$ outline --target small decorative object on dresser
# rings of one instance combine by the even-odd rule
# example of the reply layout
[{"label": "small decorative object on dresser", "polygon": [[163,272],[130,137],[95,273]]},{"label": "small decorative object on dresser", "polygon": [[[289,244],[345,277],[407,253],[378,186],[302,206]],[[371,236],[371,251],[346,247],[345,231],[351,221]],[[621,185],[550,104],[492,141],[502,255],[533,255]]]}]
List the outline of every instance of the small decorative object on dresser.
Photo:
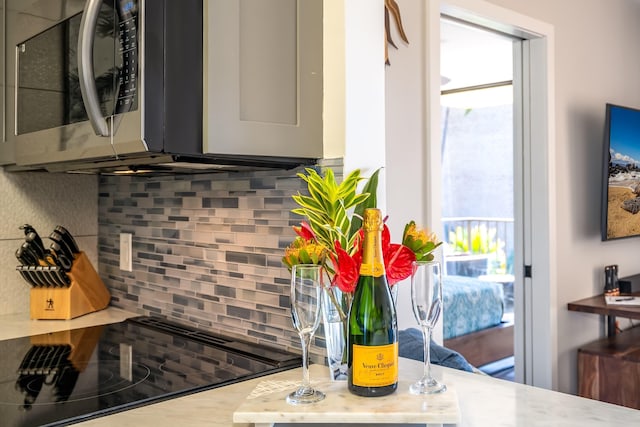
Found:
[{"label": "small decorative object on dresser", "polygon": [[605,275],[605,283],[604,292],[605,296],[616,296],[620,294],[619,284],[618,279],[618,265],[609,265],[604,267]]}]

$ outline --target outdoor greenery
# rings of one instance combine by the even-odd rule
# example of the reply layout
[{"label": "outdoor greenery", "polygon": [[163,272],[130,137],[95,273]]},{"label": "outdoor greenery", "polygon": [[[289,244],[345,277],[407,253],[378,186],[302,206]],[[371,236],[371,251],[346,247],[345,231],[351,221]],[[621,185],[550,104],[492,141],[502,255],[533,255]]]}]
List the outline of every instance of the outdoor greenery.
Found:
[{"label": "outdoor greenery", "polygon": [[449,246],[454,254],[484,254],[489,255],[489,274],[504,274],[506,271],[506,255],[504,249],[506,243],[496,236],[498,230],[494,227],[489,227],[485,224],[481,224],[470,227],[455,226],[455,230],[449,232]]}]

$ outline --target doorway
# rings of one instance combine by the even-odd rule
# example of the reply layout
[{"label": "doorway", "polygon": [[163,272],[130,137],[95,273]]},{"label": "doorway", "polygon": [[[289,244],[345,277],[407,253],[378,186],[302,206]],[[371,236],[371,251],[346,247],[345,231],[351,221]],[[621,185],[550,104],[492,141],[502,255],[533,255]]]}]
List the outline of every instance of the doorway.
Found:
[{"label": "doorway", "polygon": [[[523,41],[514,44],[514,118],[515,157],[522,168],[514,168],[515,204],[514,220],[522,218],[523,223],[514,227],[515,245],[523,250],[515,250],[514,273],[514,314],[515,320],[514,337],[515,381],[545,388],[552,389],[557,381],[556,356],[557,329],[556,308],[556,248],[552,238],[555,225],[556,196],[554,187],[555,175],[553,167],[555,160],[554,61],[554,26],[488,2],[473,0],[442,0],[427,3],[426,13],[427,41],[438,41],[428,44],[426,51],[426,78],[429,83],[426,91],[427,159],[430,171],[437,174],[428,189],[435,194],[440,194],[441,143],[440,76],[440,21],[443,14],[449,17],[491,30],[518,37]],[[431,201],[427,211],[431,218],[442,219],[439,198]]]},{"label": "doorway", "polygon": [[457,350],[482,371],[495,377],[514,380],[514,267],[516,247],[514,237],[514,134],[513,79],[514,62],[513,42],[520,42],[512,37],[452,19],[443,16],[441,20],[441,164],[442,195],[441,201],[444,248],[444,280],[445,294],[444,333],[445,345]]}]

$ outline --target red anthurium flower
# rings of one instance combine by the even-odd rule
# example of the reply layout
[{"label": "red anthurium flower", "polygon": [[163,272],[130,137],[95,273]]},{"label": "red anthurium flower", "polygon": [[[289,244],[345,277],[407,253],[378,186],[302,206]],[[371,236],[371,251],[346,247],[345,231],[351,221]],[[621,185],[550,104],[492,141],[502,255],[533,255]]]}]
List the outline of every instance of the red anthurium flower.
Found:
[{"label": "red anthurium flower", "polygon": [[360,266],[358,262],[353,258],[343,249],[337,240],[335,243],[335,252],[337,255],[337,259],[334,254],[329,254],[330,257],[335,268],[335,274],[331,284],[337,286],[342,292],[353,293],[356,288],[357,282],[359,278],[359,270]]},{"label": "red anthurium flower", "polygon": [[307,222],[303,221],[304,222],[301,222],[300,226],[293,226],[293,230],[301,237],[306,240],[313,240],[315,239],[315,235],[310,226]]},{"label": "red anthurium flower", "polygon": [[390,287],[410,276],[412,271],[412,264],[416,259],[414,252],[406,246],[399,244],[388,244],[386,249],[383,249],[383,255],[387,280]]},{"label": "red anthurium flower", "polygon": [[389,229],[386,224],[384,224],[381,236],[381,241],[383,253],[387,250],[390,244],[391,240],[390,233]]}]

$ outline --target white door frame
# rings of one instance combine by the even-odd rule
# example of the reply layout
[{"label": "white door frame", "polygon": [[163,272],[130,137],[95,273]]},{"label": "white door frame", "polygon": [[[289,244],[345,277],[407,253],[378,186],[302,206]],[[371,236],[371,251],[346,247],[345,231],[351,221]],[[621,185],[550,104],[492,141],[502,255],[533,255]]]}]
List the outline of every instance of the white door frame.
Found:
[{"label": "white door frame", "polygon": [[[426,64],[425,70],[427,113],[427,157],[431,177],[440,175],[440,20],[442,14],[524,39],[522,51],[523,105],[521,128],[518,136],[522,137],[523,159],[528,177],[523,175],[520,188],[524,190],[516,201],[520,210],[515,213],[525,218],[525,226],[517,242],[523,249],[524,258],[516,262],[515,273],[518,278],[524,278],[524,264],[532,265],[532,277],[524,279],[524,288],[515,288],[516,308],[515,348],[516,362],[516,381],[549,389],[557,389],[557,355],[556,246],[554,241],[556,218],[555,186],[554,32],[553,26],[483,0],[428,0],[426,11]],[[440,219],[439,204],[432,196],[428,203],[428,212],[432,219]],[[439,179],[430,179],[429,194],[439,195]]]}]

